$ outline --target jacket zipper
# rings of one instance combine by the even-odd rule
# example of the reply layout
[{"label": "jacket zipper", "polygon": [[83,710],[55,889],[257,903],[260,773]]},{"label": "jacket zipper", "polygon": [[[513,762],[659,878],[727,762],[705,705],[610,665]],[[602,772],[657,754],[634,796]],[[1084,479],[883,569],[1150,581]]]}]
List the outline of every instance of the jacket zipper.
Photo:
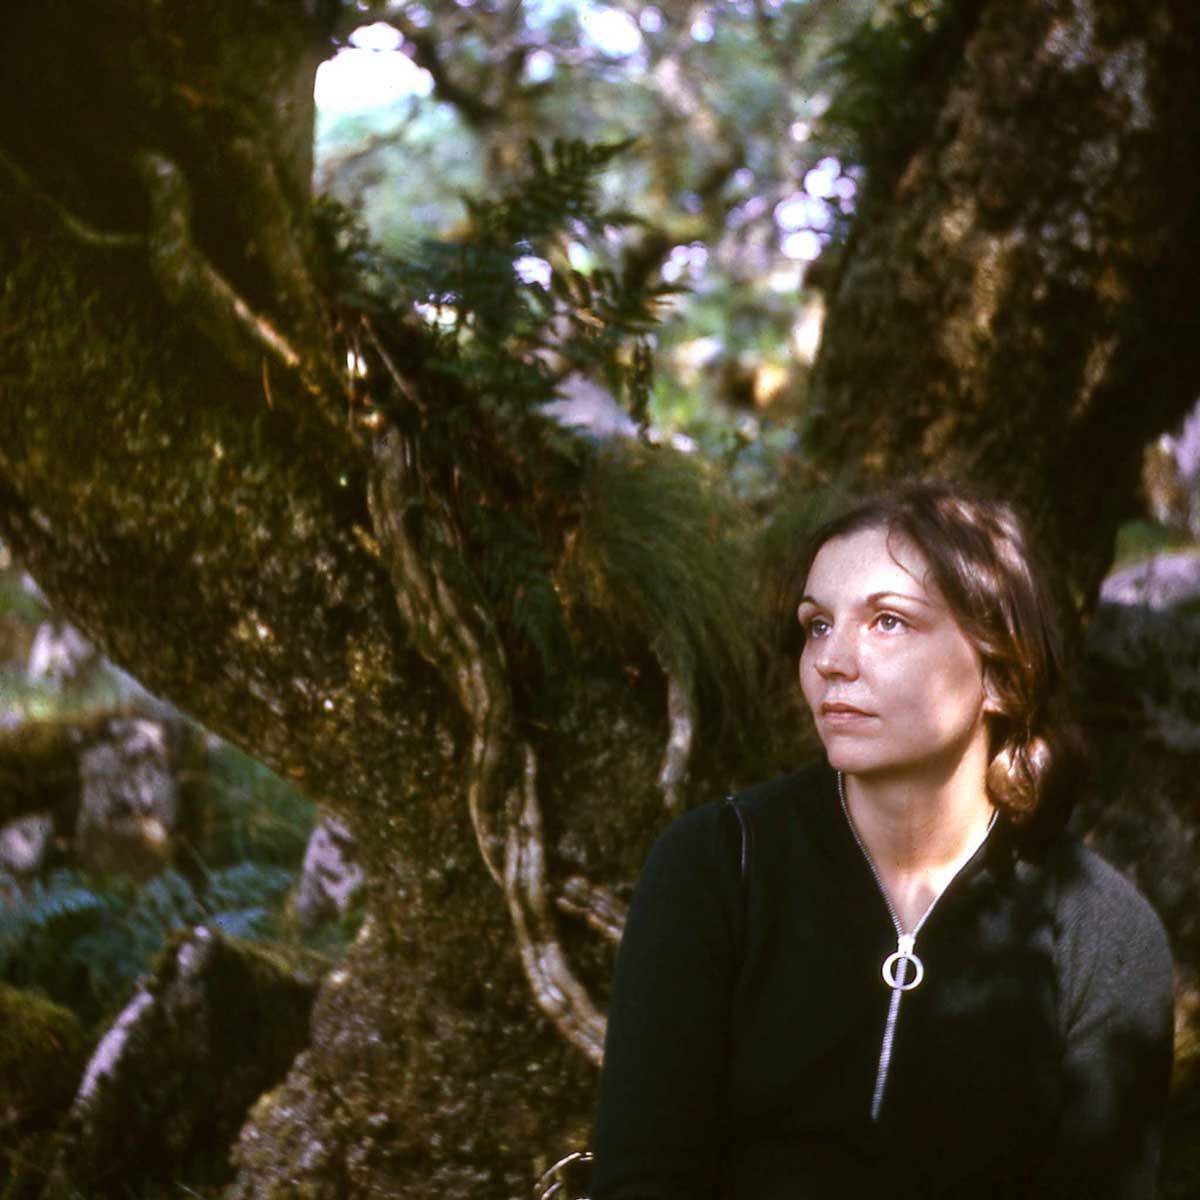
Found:
[{"label": "jacket zipper", "polygon": [[[842,774],[837,773],[838,794],[844,816],[854,839],[865,859],[889,913],[897,936],[897,950],[884,960],[881,971],[884,980],[891,990],[870,1110],[871,1121],[877,1122],[882,1105],[891,1061],[895,1031],[902,995],[918,986],[924,977],[924,965],[914,951],[916,938],[939,900],[974,855],[974,850],[929,905],[910,933],[905,932],[874,864],[851,819],[846,802]],[[998,814],[994,811],[979,845],[985,841],[995,823]],[[908,978],[910,963],[915,971],[912,980]]]}]

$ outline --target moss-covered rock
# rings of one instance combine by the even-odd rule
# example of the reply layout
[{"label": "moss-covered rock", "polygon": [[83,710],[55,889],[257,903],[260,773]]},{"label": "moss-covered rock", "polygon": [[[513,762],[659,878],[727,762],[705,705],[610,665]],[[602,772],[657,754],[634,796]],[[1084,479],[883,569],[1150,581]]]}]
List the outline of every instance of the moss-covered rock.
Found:
[{"label": "moss-covered rock", "polygon": [[0,982],[0,1136],[9,1135],[14,1128],[28,1128],[51,1121],[68,1106],[86,1058],[86,1036],[78,1019],[71,1011],[36,994]]},{"label": "moss-covered rock", "polygon": [[203,1185],[221,1183],[228,1175],[228,1147],[253,1100],[277,1081],[306,1042],[315,978],[281,955],[198,926],[173,940],[160,956],[152,974],[124,1008],[100,1042],[88,1065],[65,1124],[47,1195],[82,1194],[94,1200],[137,1193],[180,1180]]},{"label": "moss-covered rock", "polygon": [[71,1011],[36,994],[0,982],[0,1195],[6,1200],[30,1200],[38,1194],[56,1150],[55,1129],[66,1112],[86,1061],[87,1037],[78,1018]]}]

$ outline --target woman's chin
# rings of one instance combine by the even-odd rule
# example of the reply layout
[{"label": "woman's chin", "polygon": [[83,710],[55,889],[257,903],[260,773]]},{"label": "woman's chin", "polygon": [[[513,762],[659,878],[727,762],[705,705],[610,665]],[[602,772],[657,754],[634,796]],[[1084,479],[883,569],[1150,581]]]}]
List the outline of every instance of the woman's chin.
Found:
[{"label": "woman's chin", "polygon": [[881,760],[879,755],[868,752],[863,748],[845,744],[841,739],[831,739],[825,746],[826,758],[831,769],[847,774],[867,774],[882,770],[887,770],[890,764]]}]

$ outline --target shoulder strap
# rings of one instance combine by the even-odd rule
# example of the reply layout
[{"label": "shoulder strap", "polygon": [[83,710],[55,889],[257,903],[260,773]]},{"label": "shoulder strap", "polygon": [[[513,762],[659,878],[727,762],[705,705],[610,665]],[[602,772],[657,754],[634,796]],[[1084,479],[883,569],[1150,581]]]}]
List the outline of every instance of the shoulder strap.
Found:
[{"label": "shoulder strap", "polygon": [[733,795],[725,797],[724,807],[732,811],[738,823],[740,840],[739,857],[739,916],[736,940],[737,959],[740,967],[745,951],[749,886],[749,882],[753,848],[753,827],[749,810]]}]

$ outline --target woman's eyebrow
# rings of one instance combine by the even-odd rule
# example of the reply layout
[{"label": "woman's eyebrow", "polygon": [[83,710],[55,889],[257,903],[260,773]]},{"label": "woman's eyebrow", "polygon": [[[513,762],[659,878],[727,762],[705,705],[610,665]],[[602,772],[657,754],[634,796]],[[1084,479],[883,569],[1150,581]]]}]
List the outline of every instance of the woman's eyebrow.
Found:
[{"label": "woman's eyebrow", "polygon": [[[934,603],[926,598],[908,594],[891,591],[883,591],[870,594],[866,598],[866,603],[871,606],[889,599],[895,599],[912,602],[928,607],[937,607]],[[821,607],[820,602],[810,595],[804,594],[798,602],[797,609],[807,604],[817,607]]]},{"label": "woman's eyebrow", "polygon": [[[888,600],[906,600],[916,604],[923,605],[927,608],[937,608],[935,602],[924,597],[926,596],[911,595],[906,592],[872,592],[866,599],[866,605],[876,605]],[[815,608],[822,608],[821,601],[810,595],[802,595],[797,603],[796,608],[802,608],[807,604]]]},{"label": "woman's eyebrow", "polygon": [[883,591],[870,594],[867,598],[867,604],[876,604],[890,598],[913,602],[928,607],[936,607],[935,603],[924,597],[891,591]]}]

